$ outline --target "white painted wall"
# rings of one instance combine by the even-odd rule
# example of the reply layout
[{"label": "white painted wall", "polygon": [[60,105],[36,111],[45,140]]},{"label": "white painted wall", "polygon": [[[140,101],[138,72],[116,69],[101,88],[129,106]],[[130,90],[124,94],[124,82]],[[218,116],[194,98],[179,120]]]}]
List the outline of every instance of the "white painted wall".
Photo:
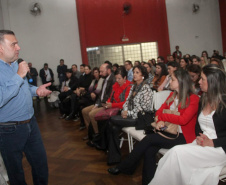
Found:
[{"label": "white painted wall", "polygon": [[[43,66],[44,63],[48,63],[50,68],[52,69],[55,74],[55,84],[58,84],[58,80],[56,71],[59,61],[62,57],[65,61],[65,63],[69,68],[74,63],[78,65],[82,64],[81,51],[79,37],[78,25],[75,0],[5,0],[1,0],[2,7],[3,13],[2,11],[4,22],[4,29],[10,29],[14,31],[21,47],[20,56],[22,58],[28,62],[32,62],[34,67],[39,71]],[[30,5],[35,2],[40,2],[42,9],[41,15],[34,16],[30,14]],[[40,79],[39,82],[40,85]]]},{"label": "white painted wall", "polygon": [[[168,20],[170,41],[171,53],[175,50],[175,46],[179,45],[183,55],[187,53],[194,54],[200,56],[202,51],[205,50],[209,53],[209,56],[213,54],[213,49],[219,50],[220,54],[223,52],[222,47],[222,42],[221,25],[220,20],[219,5],[218,0],[166,0],[167,14]],[[192,13],[192,4],[194,3],[199,4],[200,8],[198,13]]]},{"label": "white painted wall", "polygon": [[3,29],[3,22],[2,9],[1,0],[0,2],[0,29]]}]

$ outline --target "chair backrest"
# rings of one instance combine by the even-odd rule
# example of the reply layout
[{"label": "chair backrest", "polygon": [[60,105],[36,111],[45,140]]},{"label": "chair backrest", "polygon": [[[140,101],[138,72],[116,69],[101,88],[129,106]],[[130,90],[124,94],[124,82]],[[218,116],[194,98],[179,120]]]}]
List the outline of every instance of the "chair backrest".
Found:
[{"label": "chair backrest", "polygon": [[154,100],[154,109],[157,110],[158,110],[165,101],[169,95],[172,91],[168,90],[164,90],[159,92],[154,92],[154,98],[153,96]]}]

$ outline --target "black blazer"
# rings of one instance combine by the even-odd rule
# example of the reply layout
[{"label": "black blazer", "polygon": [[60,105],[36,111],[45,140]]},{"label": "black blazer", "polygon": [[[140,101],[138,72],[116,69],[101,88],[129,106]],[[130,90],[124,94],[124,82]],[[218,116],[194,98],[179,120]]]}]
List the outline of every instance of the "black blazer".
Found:
[{"label": "black blazer", "polygon": [[[41,77],[43,85],[44,84],[46,84],[47,83],[44,69],[43,67],[40,71],[39,76]],[[49,68],[48,67],[52,80],[51,82],[54,82],[54,75],[51,69]]]},{"label": "black blazer", "polygon": [[90,72],[89,74],[81,75],[79,79],[79,87],[81,87],[85,88],[86,91],[88,91],[90,85],[93,79],[92,75]]},{"label": "black blazer", "polygon": [[[78,87],[79,83],[79,81],[77,77],[72,75],[70,81],[68,85],[71,89],[73,91],[74,90]],[[62,83],[66,83],[66,81],[65,81]]]},{"label": "black blazer", "polygon": [[[213,139],[214,147],[222,147],[226,154],[226,108],[222,108],[224,109],[220,112],[215,112],[213,116],[213,120],[217,136],[217,139]],[[199,136],[199,133],[203,133],[203,132],[200,127],[198,120],[197,118],[196,126],[195,131],[196,129],[196,136]],[[198,117],[201,112],[201,99],[200,98],[198,113]],[[225,104],[226,103],[226,99],[224,99]],[[218,106],[222,106],[221,104]]]},{"label": "black blazer", "polygon": [[62,73],[64,77],[66,77],[67,65],[61,65],[63,66],[58,65],[57,67],[58,79]]},{"label": "black blazer", "polygon": [[110,96],[112,91],[112,86],[114,85],[115,81],[115,77],[113,73],[112,73],[109,78],[107,84],[104,94],[102,102],[101,99],[102,93],[104,84],[106,79],[104,81],[102,85],[102,88],[101,93],[100,93],[98,98],[95,104],[98,104],[98,107],[101,107],[102,106],[101,103],[106,103],[106,102]]}]

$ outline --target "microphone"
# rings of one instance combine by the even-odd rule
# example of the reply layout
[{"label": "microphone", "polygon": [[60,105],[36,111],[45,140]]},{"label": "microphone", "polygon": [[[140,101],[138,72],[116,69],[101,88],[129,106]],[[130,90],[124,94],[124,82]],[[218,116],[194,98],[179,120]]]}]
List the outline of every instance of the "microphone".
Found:
[{"label": "microphone", "polygon": [[[29,72],[26,74],[26,76],[27,78],[30,83],[34,82],[33,81],[33,80]],[[23,61],[25,61],[21,58],[20,58],[17,60],[18,64],[22,62]]]}]

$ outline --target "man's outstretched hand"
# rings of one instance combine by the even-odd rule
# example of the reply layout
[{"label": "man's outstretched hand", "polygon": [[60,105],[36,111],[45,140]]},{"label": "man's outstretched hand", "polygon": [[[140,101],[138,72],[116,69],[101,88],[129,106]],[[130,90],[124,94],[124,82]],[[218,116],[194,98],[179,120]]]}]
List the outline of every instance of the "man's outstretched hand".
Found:
[{"label": "man's outstretched hand", "polygon": [[42,86],[39,86],[36,92],[37,95],[41,97],[43,97],[47,96],[53,92],[45,88],[51,85],[51,82],[49,82],[49,83],[41,85]]}]

